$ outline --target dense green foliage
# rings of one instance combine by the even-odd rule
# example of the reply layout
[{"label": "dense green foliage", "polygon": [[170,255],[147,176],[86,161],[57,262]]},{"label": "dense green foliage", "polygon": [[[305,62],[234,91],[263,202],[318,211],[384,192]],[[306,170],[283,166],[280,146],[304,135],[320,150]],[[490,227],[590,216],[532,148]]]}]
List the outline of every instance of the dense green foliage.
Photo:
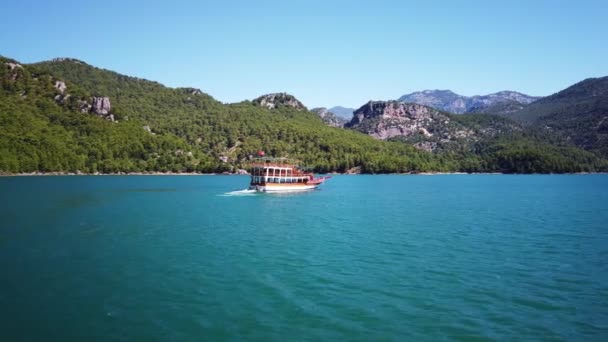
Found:
[{"label": "dense green foliage", "polygon": [[[147,171],[202,172],[221,172],[246,167],[249,157],[261,148],[269,155],[295,158],[319,172],[343,172],[359,166],[364,173],[379,173],[438,171],[542,172],[598,171],[606,168],[605,161],[570,147],[537,144],[537,140],[527,137],[509,137],[486,139],[475,144],[463,144],[437,154],[420,151],[409,144],[380,141],[355,131],[328,127],[313,113],[284,106],[269,111],[249,101],[233,104],[223,104],[193,88],[168,88],[157,83],[96,68],[79,61],[65,60],[11,67],[7,63],[12,61],[0,57],[0,171],[13,173],[38,171],[125,172]],[[92,96],[109,96],[117,123],[79,110],[81,101],[90,101]],[[465,125],[481,129],[489,124],[482,120],[505,120],[498,118],[461,117]],[[67,88],[64,95],[54,85],[57,80],[66,81]],[[151,132],[146,131],[142,126],[150,126]]]},{"label": "dense green foliage", "polygon": [[[2,79],[6,81],[2,93],[2,162],[0,169],[9,172],[52,171],[112,172],[121,171],[184,171],[219,172],[245,166],[248,157],[260,149],[266,150],[269,155],[286,156],[299,159],[319,171],[344,171],[359,165],[364,172],[406,172],[412,169],[430,170],[443,168],[432,155],[401,144],[384,143],[358,133],[327,127],[315,114],[286,107],[270,111],[246,102],[226,106],[203,94],[199,94],[192,89],[170,89],[153,82],[124,76],[89,66],[81,62],[69,60],[22,67],[15,80],[11,80],[13,72],[3,67]],[[113,123],[59,104],[52,98],[59,93],[53,86],[55,78],[67,81],[67,92],[78,90],[84,100],[90,95],[109,95],[118,123]],[[58,163],[46,166],[49,152]],[[27,94],[22,97],[15,87],[27,88]],[[24,134],[37,138],[20,140],[16,137]],[[149,125],[154,135],[144,131],[142,125]],[[229,162],[225,163],[220,160],[221,155],[227,157]],[[54,145],[44,144],[43,139],[53,141]]]},{"label": "dense green foliage", "polygon": [[471,137],[458,139],[454,142],[441,144],[438,154],[444,158],[457,161],[459,171],[470,172],[534,173],[594,172],[606,170],[607,163],[592,153],[581,150],[550,132],[526,128],[506,118],[494,115],[482,114],[446,114],[450,119],[475,132]]},{"label": "dense green foliage", "polygon": [[606,161],[599,158],[592,153],[570,146],[553,145],[522,134],[517,134],[513,136],[502,136],[478,142],[469,147],[459,150],[444,152],[452,157],[451,158],[459,161],[459,169],[465,172],[491,172],[514,173],[561,173],[606,171],[607,166]]},{"label": "dense green foliage", "polygon": [[[53,86],[56,79],[49,74],[27,66],[16,67],[12,70],[4,65],[7,60],[3,59],[0,70],[2,85],[0,89],[0,171],[15,173],[22,172],[47,171],[95,172],[170,171],[203,169],[211,167],[208,155],[199,152],[190,156],[179,151],[186,151],[190,147],[181,139],[171,134],[153,135],[143,130],[140,123],[129,121],[114,123],[87,114],[83,114],[72,108],[72,100],[60,105],[53,98],[59,93]],[[88,98],[85,92],[68,83],[73,99]]]},{"label": "dense green foliage", "polygon": [[520,110],[526,106],[526,105],[514,100],[505,100],[487,107],[482,106],[475,108],[470,109],[467,113],[476,113],[497,114],[507,114],[515,112]]},{"label": "dense green foliage", "polygon": [[538,130],[550,131],[572,142],[577,146],[596,153],[604,158],[608,158],[608,77],[587,79],[555,94],[537,101],[516,112],[504,114],[508,117],[517,120]]},{"label": "dense green foliage", "polygon": [[606,169],[606,161],[589,152],[583,151],[548,131],[533,129],[518,125],[510,120],[496,115],[477,114],[451,115],[451,117],[479,132],[489,130],[493,133],[491,137],[477,141],[469,146],[469,153],[474,158],[463,156],[463,168],[467,171],[476,171],[491,172],[496,171],[508,173],[541,173],[554,172],[558,173],[573,172],[594,172]]}]

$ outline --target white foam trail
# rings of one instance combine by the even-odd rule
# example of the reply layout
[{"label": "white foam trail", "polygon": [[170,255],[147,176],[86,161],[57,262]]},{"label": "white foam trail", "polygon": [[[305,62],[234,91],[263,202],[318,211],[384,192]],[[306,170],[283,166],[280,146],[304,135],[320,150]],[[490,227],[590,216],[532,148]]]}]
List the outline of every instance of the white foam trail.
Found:
[{"label": "white foam trail", "polygon": [[243,196],[252,195],[256,194],[257,191],[256,190],[244,189],[242,190],[240,190],[228,192],[220,196]]}]

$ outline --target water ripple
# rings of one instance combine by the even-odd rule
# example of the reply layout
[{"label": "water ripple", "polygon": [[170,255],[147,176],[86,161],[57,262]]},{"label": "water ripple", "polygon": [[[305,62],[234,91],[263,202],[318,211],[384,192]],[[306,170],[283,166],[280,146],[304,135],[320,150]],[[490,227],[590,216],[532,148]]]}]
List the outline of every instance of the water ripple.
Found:
[{"label": "water ripple", "polygon": [[80,177],[72,182],[67,176],[53,182],[34,178],[35,190],[19,182],[1,190],[3,196],[0,260],[4,276],[0,286],[0,302],[3,308],[4,340],[82,340],[90,336],[121,340],[402,340],[405,336],[413,340],[608,340],[608,231],[604,223],[608,221],[608,176],[477,176],[453,177],[361,176],[334,177],[322,190],[301,195],[277,196],[230,194],[231,189],[243,189],[247,177],[108,178]]}]

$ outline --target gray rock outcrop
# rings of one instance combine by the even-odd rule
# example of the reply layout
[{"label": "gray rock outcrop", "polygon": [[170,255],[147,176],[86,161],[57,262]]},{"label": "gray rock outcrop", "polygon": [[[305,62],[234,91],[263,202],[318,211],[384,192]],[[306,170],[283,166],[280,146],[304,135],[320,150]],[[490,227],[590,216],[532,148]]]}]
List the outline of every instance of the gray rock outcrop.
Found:
[{"label": "gray rock outcrop", "polygon": [[79,111],[82,113],[89,113],[91,110],[91,105],[86,101],[80,100],[79,99],[77,103],[78,105]]},{"label": "gray rock outcrop", "polygon": [[190,87],[185,87],[183,88],[179,88],[177,89],[188,95],[200,95],[204,93],[200,90],[201,89]]},{"label": "gray rock outcrop", "polygon": [[55,81],[54,87],[62,94],[64,93],[67,88],[65,82],[57,80],[58,81]]},{"label": "gray rock outcrop", "polygon": [[109,97],[92,97],[90,105],[83,101],[81,101],[80,110],[82,112],[88,112],[104,118],[110,121],[115,121],[114,115],[111,112],[111,103]]},{"label": "gray rock outcrop", "polygon": [[263,95],[253,100],[253,103],[258,105],[267,109],[274,109],[283,106],[291,107],[300,110],[306,110],[306,107],[298,100],[292,95],[285,93],[273,93],[269,94]]},{"label": "gray rock outcrop", "polygon": [[93,114],[100,115],[105,115],[109,114],[111,109],[111,105],[109,97],[93,97],[92,100],[91,111]]},{"label": "gray rock outcrop", "polygon": [[11,71],[15,69],[16,68],[18,68],[23,69],[22,65],[21,65],[17,63],[9,62],[4,63],[9,67]]}]

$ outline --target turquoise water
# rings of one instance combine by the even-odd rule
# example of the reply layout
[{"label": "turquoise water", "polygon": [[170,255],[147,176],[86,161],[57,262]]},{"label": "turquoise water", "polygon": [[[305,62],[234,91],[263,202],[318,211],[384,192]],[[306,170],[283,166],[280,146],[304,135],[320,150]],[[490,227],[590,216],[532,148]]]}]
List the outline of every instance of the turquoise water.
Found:
[{"label": "turquoise water", "polygon": [[444,176],[335,176],[318,191],[287,195],[230,195],[225,193],[245,188],[249,178],[238,176],[182,176],[0,177],[0,340],[168,340],[440,340],[608,340],[608,175],[522,176],[492,175],[448,175]]}]

